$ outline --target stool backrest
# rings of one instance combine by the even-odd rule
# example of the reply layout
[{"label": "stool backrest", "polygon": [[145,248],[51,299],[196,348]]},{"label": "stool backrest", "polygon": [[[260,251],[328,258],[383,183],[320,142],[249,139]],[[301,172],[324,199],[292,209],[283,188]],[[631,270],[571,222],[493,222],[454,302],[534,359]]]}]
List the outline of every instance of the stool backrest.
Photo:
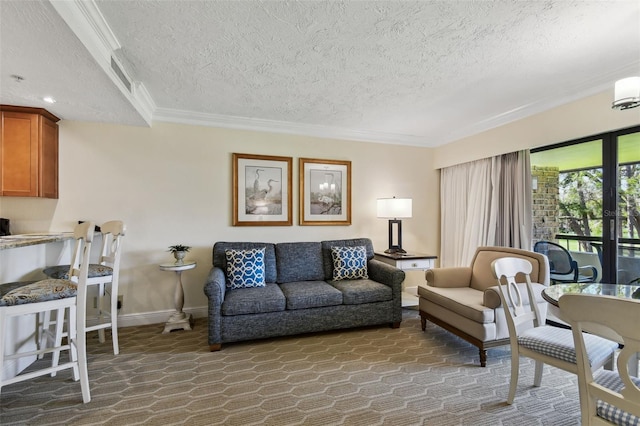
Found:
[{"label": "stool backrest", "polygon": [[99,262],[100,264],[111,266],[116,274],[119,269],[120,258],[121,256],[122,241],[126,231],[126,227],[122,220],[113,220],[105,223],[101,225],[101,230],[103,239]]},{"label": "stool backrest", "polygon": [[83,317],[82,324],[84,324],[84,320],[86,316],[86,303],[87,281],[90,259],[91,247],[94,235],[94,222],[84,222],[75,226],[74,233],[74,238],[76,242],[71,261],[69,273],[69,279],[77,284],[77,315]]}]

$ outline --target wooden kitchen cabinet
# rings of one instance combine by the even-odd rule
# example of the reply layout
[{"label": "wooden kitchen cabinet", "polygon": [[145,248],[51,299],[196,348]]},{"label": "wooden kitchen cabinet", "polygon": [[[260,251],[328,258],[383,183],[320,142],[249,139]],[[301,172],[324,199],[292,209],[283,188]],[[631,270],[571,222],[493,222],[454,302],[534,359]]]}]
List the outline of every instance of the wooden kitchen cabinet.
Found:
[{"label": "wooden kitchen cabinet", "polygon": [[4,105],[0,105],[1,118],[0,125],[0,195],[5,196],[58,198],[58,118],[44,109]]}]

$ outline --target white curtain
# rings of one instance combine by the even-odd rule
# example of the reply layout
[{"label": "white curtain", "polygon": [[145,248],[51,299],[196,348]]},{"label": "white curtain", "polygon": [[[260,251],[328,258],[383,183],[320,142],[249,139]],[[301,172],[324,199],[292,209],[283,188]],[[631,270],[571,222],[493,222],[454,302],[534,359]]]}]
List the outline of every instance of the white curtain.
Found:
[{"label": "white curtain", "polygon": [[441,242],[440,265],[444,267],[469,265],[477,247],[486,245],[507,246],[531,250],[532,232],[532,196],[529,151],[527,150],[476,161],[441,169]]}]

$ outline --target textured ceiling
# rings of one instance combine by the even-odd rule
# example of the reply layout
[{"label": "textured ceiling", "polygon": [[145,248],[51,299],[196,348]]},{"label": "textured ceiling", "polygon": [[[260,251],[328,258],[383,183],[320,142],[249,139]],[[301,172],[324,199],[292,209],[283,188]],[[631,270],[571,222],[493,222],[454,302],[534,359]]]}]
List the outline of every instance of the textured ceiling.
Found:
[{"label": "textured ceiling", "polygon": [[[99,56],[73,14],[64,11],[72,5],[86,6],[88,2],[0,2],[1,103],[41,105],[39,97],[52,94],[59,102],[47,108],[62,118],[144,125],[153,119],[429,146],[436,146],[611,88],[615,79],[640,74],[640,1],[634,1],[278,1],[124,1],[98,0],[90,3],[107,25],[96,32],[113,37],[110,49],[134,83],[134,95],[126,95],[105,73]],[[17,84],[9,75],[24,75],[25,81]]]}]

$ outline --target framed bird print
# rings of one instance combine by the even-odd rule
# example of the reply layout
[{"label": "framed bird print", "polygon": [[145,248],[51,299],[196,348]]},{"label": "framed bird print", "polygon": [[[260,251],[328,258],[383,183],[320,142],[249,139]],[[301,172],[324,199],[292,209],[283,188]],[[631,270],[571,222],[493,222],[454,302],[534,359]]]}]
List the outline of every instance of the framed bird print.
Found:
[{"label": "framed bird print", "polygon": [[233,181],[233,226],[292,226],[292,157],[269,156],[233,153],[232,157]]},{"label": "framed bird print", "polygon": [[300,225],[351,225],[351,161],[346,161],[299,158],[299,172],[300,178],[299,187],[300,195],[299,199],[300,205]]}]

